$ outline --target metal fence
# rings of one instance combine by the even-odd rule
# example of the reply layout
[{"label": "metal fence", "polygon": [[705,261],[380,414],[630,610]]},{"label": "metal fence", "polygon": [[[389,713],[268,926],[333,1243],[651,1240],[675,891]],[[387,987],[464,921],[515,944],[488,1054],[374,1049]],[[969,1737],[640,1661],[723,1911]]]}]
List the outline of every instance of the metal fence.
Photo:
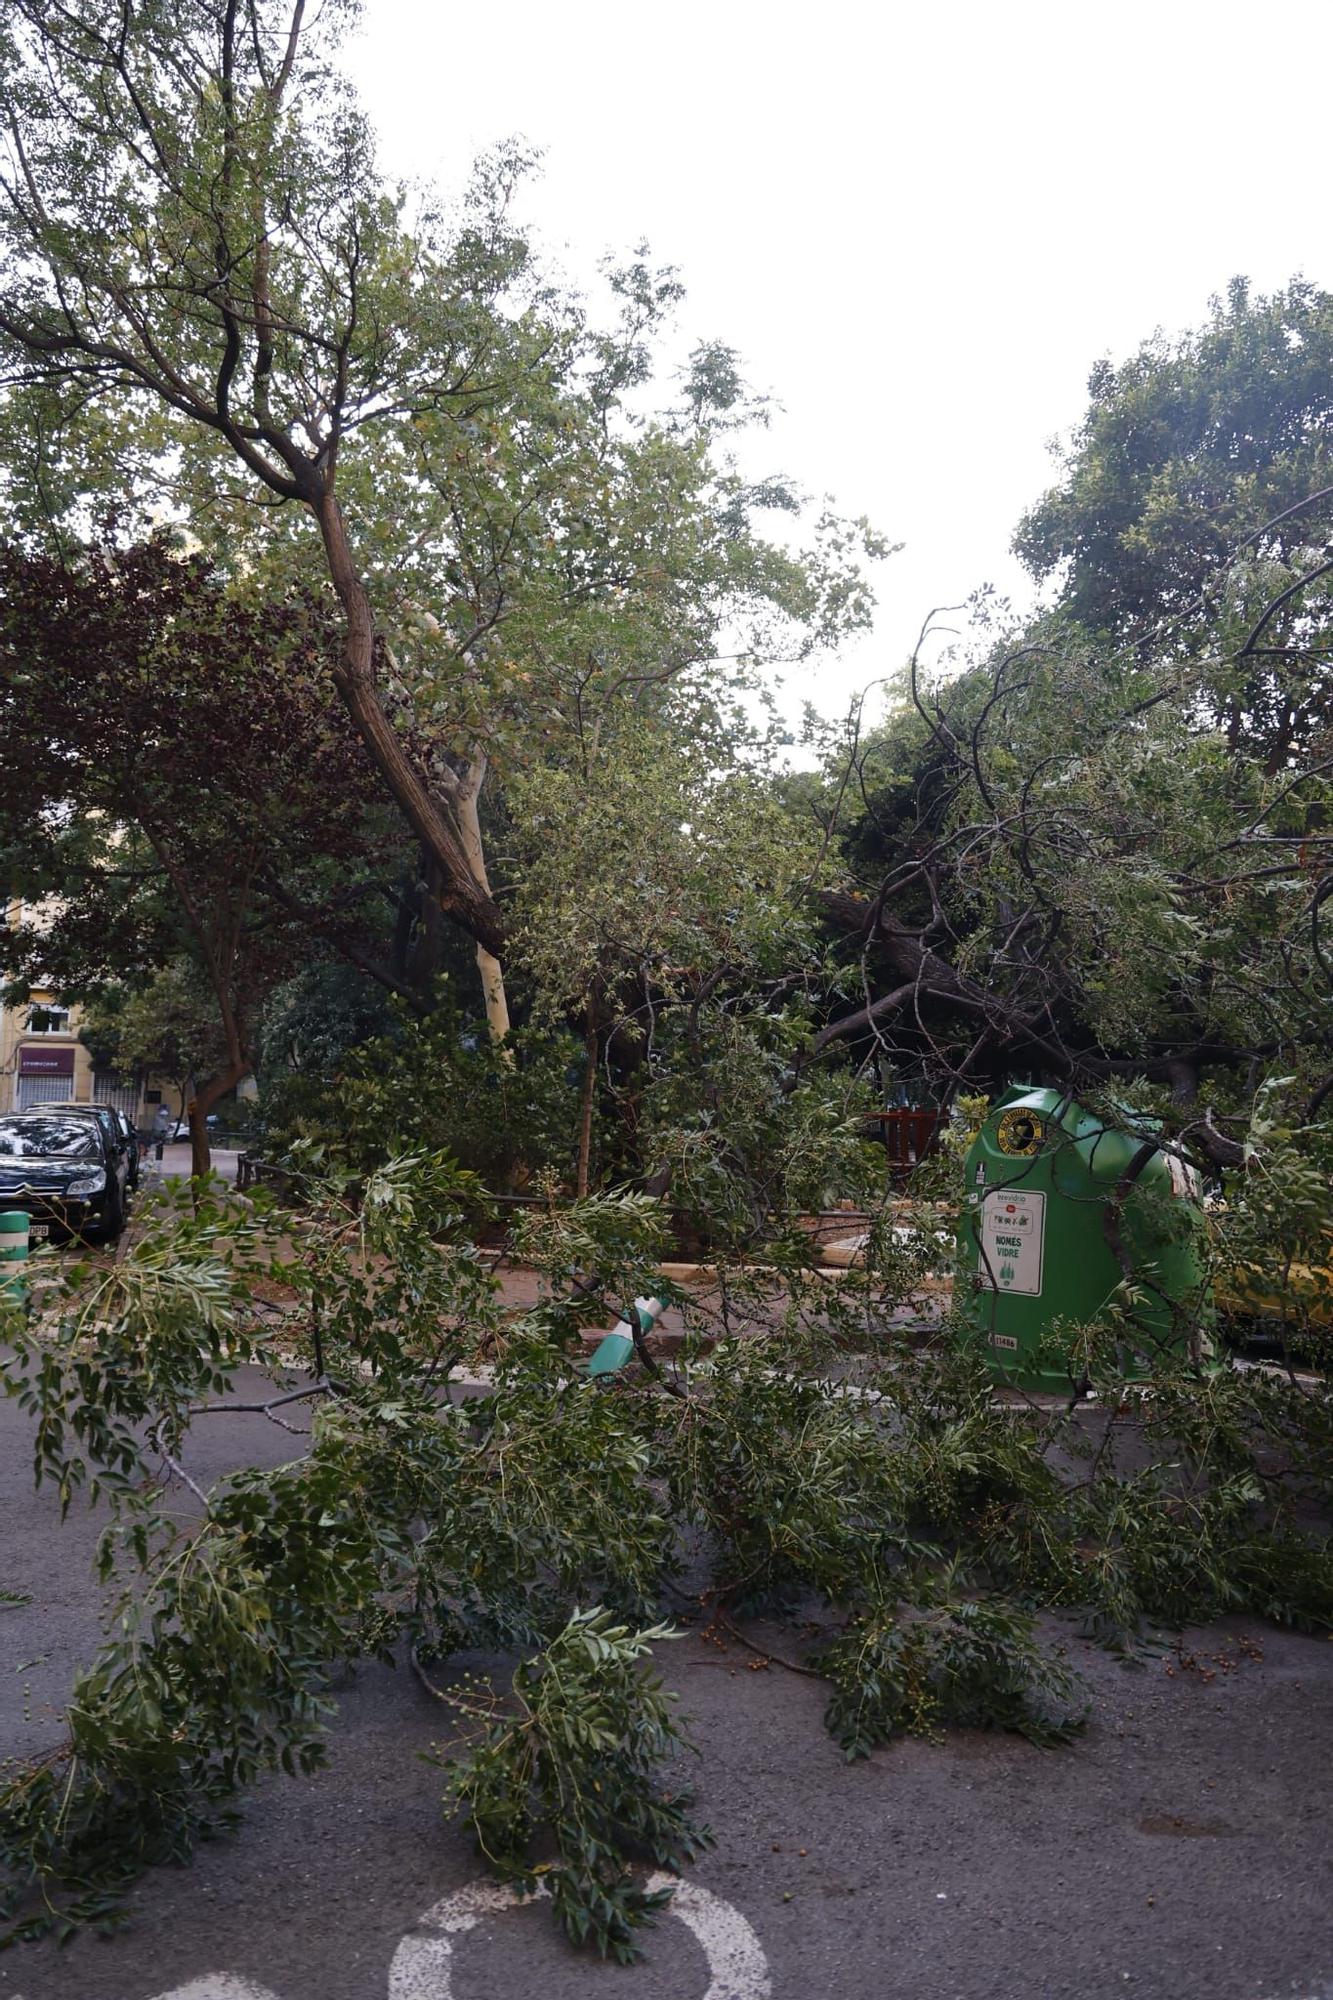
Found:
[{"label": "metal fence", "polygon": [[138,1118],[140,1087],[137,1081],[110,1071],[97,1071],[93,1077],[93,1098],[95,1103],[108,1105],[119,1111],[133,1122]]},{"label": "metal fence", "polygon": [[23,1111],[44,1103],[68,1101],[72,1095],[72,1078],[67,1075],[39,1075],[21,1074],[16,1079],[15,1110]]},{"label": "metal fence", "polygon": [[933,1109],[912,1107],[889,1109],[872,1114],[873,1122],[879,1126],[892,1171],[899,1175],[905,1174],[934,1148],[940,1128],[947,1123],[947,1115]]}]

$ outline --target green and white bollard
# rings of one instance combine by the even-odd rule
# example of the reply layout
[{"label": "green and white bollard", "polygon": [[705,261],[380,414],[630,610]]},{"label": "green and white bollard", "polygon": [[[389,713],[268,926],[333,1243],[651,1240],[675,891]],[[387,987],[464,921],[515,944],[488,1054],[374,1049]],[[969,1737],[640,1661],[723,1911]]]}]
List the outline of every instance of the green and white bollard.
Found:
[{"label": "green and white bollard", "polygon": [[[616,1373],[627,1364],[634,1352],[634,1340],[629,1322],[623,1319],[605,1337],[594,1352],[588,1364],[588,1376],[594,1378]],[[657,1298],[640,1298],[635,1301],[634,1309],[640,1334],[645,1336],[665,1309],[665,1302]]]},{"label": "green and white bollard", "polygon": [[26,1301],[25,1268],[29,1253],[30,1216],[24,1211],[0,1212],[0,1304],[21,1305]]}]

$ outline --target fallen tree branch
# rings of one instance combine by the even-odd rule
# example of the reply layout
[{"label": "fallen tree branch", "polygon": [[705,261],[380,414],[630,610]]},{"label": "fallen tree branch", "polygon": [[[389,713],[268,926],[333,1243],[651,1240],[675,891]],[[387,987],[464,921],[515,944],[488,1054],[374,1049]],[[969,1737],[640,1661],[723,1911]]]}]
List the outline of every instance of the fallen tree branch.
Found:
[{"label": "fallen tree branch", "polygon": [[290,1424],[273,1412],[294,1402],[320,1395],[337,1395],[338,1391],[327,1378],[322,1378],[309,1387],[291,1391],[264,1402],[236,1402],[198,1406],[187,1412],[191,1420],[198,1416],[213,1414],[261,1414],[293,1435],[309,1435],[308,1431]]},{"label": "fallen tree branch", "polygon": [[719,1607],[714,1607],[713,1624],[720,1624],[735,1641],[768,1664],[776,1664],[790,1673],[818,1680],[827,1678],[816,1670],[793,1662],[754,1643],[738,1628],[728,1613]]}]

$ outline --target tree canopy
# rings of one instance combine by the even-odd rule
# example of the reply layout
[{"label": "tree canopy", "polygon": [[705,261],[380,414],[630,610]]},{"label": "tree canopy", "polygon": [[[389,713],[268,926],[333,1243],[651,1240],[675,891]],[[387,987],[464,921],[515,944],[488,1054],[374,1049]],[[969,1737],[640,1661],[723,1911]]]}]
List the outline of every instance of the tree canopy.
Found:
[{"label": "tree canopy", "polygon": [[161,541],[125,549],[89,549],[76,563],[0,550],[0,756],[9,775],[0,807],[0,836],[11,882],[43,912],[39,921],[8,939],[11,991],[40,976],[80,1000],[117,981],[140,985],[183,951],[213,1002],[218,1060],[194,1079],[199,1144],[209,1105],[253,1067],[256,1020],[266,992],[334,938],[364,963],[373,963],[379,886],[402,863],[399,824],[383,807],[369,762],[340,709],[330,707],[322,688],[321,657],[331,643],[326,619],[310,601],[245,603],[223,588],[203,558],[180,559]]},{"label": "tree canopy", "polygon": [[[0,1782],[0,1937],[113,1917],[137,1869],[188,1855],[238,1790],[268,1770],[316,1768],[339,1664],[398,1657],[472,1734],[446,1753],[445,1801],[507,1882],[547,1881],[566,1932],[625,1959],[660,1900],[635,1884],[633,1854],[682,1865],[708,1838],[658,1776],[679,1735],[646,1655],[684,1592],[718,1624],[814,1605],[831,1730],[848,1757],[951,1720],[1061,1742],[1082,1722],[1076,1682],[1033,1623],[1038,1609],[1129,1648],[1150,1629],[1243,1610],[1318,1631],[1331,1625],[1328,1396],[1294,1365],[1320,1359],[1333,1177],[1333,720],[1328,659],[1330,301],[1302,282],[1266,301],[1237,284],[1201,330],[1094,373],[1089,410],[1017,543],[1048,597],[928,671],[918,646],[881,717],[824,729],[818,770],[784,772],[765,700],[771,672],[867,627],[878,535],[737,469],[729,433],[759,416],[726,345],[702,341],[671,391],[655,375],[681,286],[638,251],[611,270],[605,317],[542,271],[514,211],[522,153],[487,158],[456,208],[388,184],[337,58],[352,1],[16,0],[0,23],[0,455],[0,844],[9,880],[58,905],[13,940],[13,982],[101,1000],[89,1032],[139,1058],[191,1066],[196,1175],[179,1200],[167,1189],[120,1261],[39,1264],[37,1315],[0,1286],[0,1385],[33,1419],[37,1480],[108,1500],[106,1641],[73,1690],[65,1742]],[[1208,1251],[1145,1390],[1133,1259],[1092,1323],[1044,1327],[1070,1393],[1056,1408],[1000,1400],[949,1292],[964,1150],[993,1093],[1042,1081],[1210,1179],[1186,1224]],[[257,1412],[302,1437],[289,1463],[244,1468],[205,1494],[187,1463],[191,1423],[236,1409],[241,1368],[272,1378]],[[207,1106],[262,1059],[261,1137],[283,1195],[233,1198],[205,1179]],[[867,1136],[885,1091],[924,1107],[938,1143],[904,1189]],[[607,1380],[580,1367],[590,1315],[627,1324],[636,1366]],[[503,1648],[515,1659],[508,1695],[434,1680],[453,1654]],[[1231,1370],[1204,1343],[1278,1325],[1286,1368]],[[820,1260],[821,1210],[861,1205],[843,1264]],[[647,1338],[663,1307],[680,1312],[678,1365]],[[537,1274],[537,1299],[504,1297],[504,1257]],[[190,1491],[197,1515],[167,1504],[156,1474]],[[467,1365],[481,1395],[455,1403],[451,1371]]]},{"label": "tree canopy", "polygon": [[[779,483],[749,489],[711,456],[740,396],[732,357],[716,344],[699,347],[677,411],[648,423],[630,407],[650,377],[654,337],[680,294],[674,280],[637,261],[613,277],[623,312],[607,329],[542,276],[510,208],[526,160],[513,150],[482,163],[457,213],[387,185],[337,57],[349,6],[187,0],[184,9],[136,0],[111,24],[97,4],[21,0],[0,43],[0,100],[7,114],[5,171],[0,172],[0,253],[13,277],[0,308],[0,370],[28,448],[11,467],[16,519],[31,532],[64,520],[109,452],[122,500],[169,484],[205,539],[225,515],[233,548],[285,554],[292,547],[282,503],[314,530],[343,633],[326,673],[430,862],[431,894],[493,957],[503,950],[505,928],[448,765],[423,768],[409,726],[428,717],[468,761],[500,751],[518,691],[537,683],[529,715],[573,705],[590,674],[640,686],[711,654],[724,618],[750,600],[830,634],[865,618],[867,604],[846,531],[828,521],[814,569],[755,536],[753,511],[791,499]],[[437,641],[413,690],[395,665],[409,634]],[[253,532],[237,532],[241,498]]]},{"label": "tree canopy", "polygon": [[1323,737],[1333,719],[1329,690],[1330,571],[1325,547],[1333,492],[1333,298],[1299,278],[1273,297],[1252,297],[1244,280],[1235,279],[1202,327],[1172,340],[1159,332],[1121,366],[1100,362],[1089,380],[1089,410],[1061,453],[1061,479],[1022,520],[1013,546],[1035,576],[1057,582],[1060,610],[1090,632],[1137,645],[1142,655],[1170,663],[1189,651],[1203,662],[1197,688],[1227,727],[1233,750],[1262,741],[1270,773]]}]

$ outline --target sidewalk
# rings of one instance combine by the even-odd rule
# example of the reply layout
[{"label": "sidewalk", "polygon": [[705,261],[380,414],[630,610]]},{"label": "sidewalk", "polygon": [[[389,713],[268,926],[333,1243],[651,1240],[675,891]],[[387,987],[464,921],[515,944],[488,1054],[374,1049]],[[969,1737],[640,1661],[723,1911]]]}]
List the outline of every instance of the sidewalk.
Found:
[{"label": "sidewalk", "polygon": [[[188,1140],[166,1144],[160,1164],[156,1159],[152,1145],[142,1165],[142,1183],[145,1188],[165,1179],[188,1178],[191,1170],[191,1150]],[[236,1149],[213,1148],[212,1167],[214,1172],[227,1182],[235,1183],[239,1153]]]}]

